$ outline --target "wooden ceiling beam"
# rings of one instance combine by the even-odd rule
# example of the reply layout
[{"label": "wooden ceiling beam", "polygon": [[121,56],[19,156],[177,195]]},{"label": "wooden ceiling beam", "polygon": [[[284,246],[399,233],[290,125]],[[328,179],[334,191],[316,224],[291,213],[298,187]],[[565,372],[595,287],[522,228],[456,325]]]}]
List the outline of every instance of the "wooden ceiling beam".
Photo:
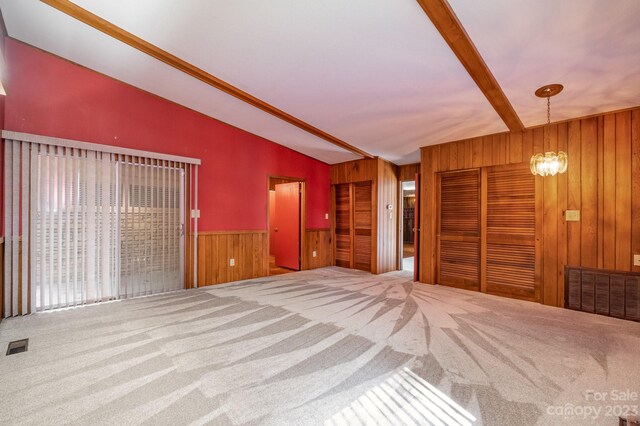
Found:
[{"label": "wooden ceiling beam", "polygon": [[446,0],[417,0],[424,11],[485,96],[506,125],[510,131],[521,131],[526,129],[496,80],[476,48],[469,36]]},{"label": "wooden ceiling beam", "polygon": [[40,0],[44,3],[108,35],[184,73],[232,96],[248,104],[274,116],[311,134],[355,154],[368,158],[373,158],[372,155],[329,134],[297,118],[238,88],[146,41],[77,5],[68,0]]}]

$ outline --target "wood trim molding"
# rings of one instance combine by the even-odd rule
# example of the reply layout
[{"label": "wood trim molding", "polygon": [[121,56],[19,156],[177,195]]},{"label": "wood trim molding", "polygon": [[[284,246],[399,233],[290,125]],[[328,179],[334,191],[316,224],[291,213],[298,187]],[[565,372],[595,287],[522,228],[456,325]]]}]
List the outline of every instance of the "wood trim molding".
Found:
[{"label": "wood trim molding", "polygon": [[132,34],[104,19],[75,4],[68,0],[40,0],[44,3],[98,30],[148,55],[153,57],[178,70],[259,109],[272,115],[311,134],[350,152],[368,158],[373,158],[372,155],[333,136],[279,109],[256,97],[232,85],[164,50]]},{"label": "wood trim molding", "polygon": [[524,131],[524,126],[504,93],[450,6],[446,0],[417,0],[420,5],[444,39],[506,125],[510,131]]}]

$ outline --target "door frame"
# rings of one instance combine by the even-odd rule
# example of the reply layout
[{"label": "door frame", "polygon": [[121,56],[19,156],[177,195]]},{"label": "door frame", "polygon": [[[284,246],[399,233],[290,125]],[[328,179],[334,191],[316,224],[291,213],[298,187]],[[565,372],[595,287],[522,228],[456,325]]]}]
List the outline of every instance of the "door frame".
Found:
[{"label": "door frame", "polygon": [[[399,272],[403,270],[404,238],[404,231],[403,227],[404,215],[404,191],[402,185],[405,182],[416,182],[415,178],[413,179],[398,180],[398,199],[397,203],[398,207],[397,218],[397,238],[396,245],[397,257],[396,268]],[[414,254],[414,272],[417,260]],[[416,185],[416,192],[418,190]]]},{"label": "door frame", "polygon": [[[276,175],[268,175],[267,180],[266,197],[267,195],[266,210],[267,229],[266,232],[266,263],[269,264],[270,250],[269,232],[270,220],[270,193],[272,180],[281,180],[277,183],[288,183],[299,182],[301,183],[300,188],[301,193],[300,196],[300,254],[299,252],[300,271],[307,269],[306,248],[306,240],[305,236],[306,226],[306,179],[304,178]],[[267,268],[267,276],[270,276],[269,266]]]}]

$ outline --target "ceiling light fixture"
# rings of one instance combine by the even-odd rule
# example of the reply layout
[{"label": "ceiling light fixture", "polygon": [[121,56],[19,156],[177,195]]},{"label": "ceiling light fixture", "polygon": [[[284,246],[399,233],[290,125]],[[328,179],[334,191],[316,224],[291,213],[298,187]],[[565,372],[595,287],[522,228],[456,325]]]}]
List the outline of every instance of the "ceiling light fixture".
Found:
[{"label": "ceiling light fixture", "polygon": [[[549,176],[553,176],[559,173],[564,173],[567,169],[568,162],[566,153],[562,151],[555,152],[538,153],[533,155],[530,161],[530,168],[533,175]],[[547,99],[547,117],[546,146],[550,146],[550,98],[558,94],[563,90],[563,86],[559,84],[552,84],[541,87],[535,91],[535,96]]]}]

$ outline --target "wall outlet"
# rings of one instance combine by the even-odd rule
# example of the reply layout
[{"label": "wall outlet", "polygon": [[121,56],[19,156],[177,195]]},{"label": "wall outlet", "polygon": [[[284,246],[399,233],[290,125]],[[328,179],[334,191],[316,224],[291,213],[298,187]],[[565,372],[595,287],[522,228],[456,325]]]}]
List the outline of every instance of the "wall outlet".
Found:
[{"label": "wall outlet", "polygon": [[325,213],[325,219],[329,219],[329,214],[327,213]]},{"label": "wall outlet", "polygon": [[191,212],[191,218],[200,218],[200,210],[198,209],[192,209]]},{"label": "wall outlet", "polygon": [[312,257],[316,258],[315,257],[317,256],[317,252],[315,251],[312,252]]},{"label": "wall outlet", "polygon": [[634,257],[634,263],[633,261],[634,266],[640,266],[640,254],[635,254]]},{"label": "wall outlet", "polygon": [[231,258],[229,261],[229,265],[231,266],[235,266],[235,259]]},{"label": "wall outlet", "polygon": [[567,222],[574,221],[580,221],[580,210],[566,210],[565,213],[565,218]]}]

